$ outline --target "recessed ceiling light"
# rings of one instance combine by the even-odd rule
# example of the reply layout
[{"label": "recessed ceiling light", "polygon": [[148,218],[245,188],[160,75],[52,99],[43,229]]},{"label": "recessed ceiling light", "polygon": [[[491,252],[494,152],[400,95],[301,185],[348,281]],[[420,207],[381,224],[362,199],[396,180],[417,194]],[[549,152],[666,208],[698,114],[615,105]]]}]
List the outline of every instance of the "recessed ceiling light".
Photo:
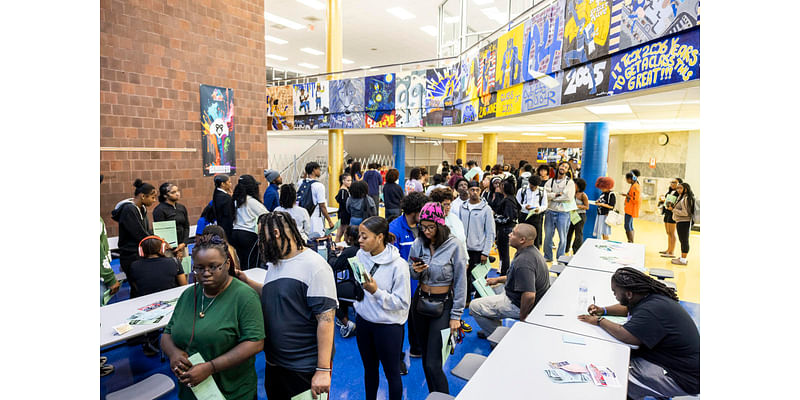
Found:
[{"label": "recessed ceiling light", "polygon": [[408,11],[400,7],[394,7],[386,9],[386,11],[398,18],[402,20],[406,20],[415,18],[416,16]]},{"label": "recessed ceiling light", "polygon": [[296,1],[309,7],[313,8],[317,10],[322,10],[326,8],[325,4],[315,0],[296,0]]},{"label": "recessed ceiling light", "polygon": [[424,26],[420,27],[420,31],[421,30],[429,35],[434,37],[437,36],[438,32],[437,28],[433,26],[429,25]]},{"label": "recessed ceiling light", "polygon": [[459,22],[460,18],[459,16],[447,16],[449,17],[444,17],[444,22],[448,24],[451,24]]},{"label": "recessed ceiling light", "polygon": [[543,133],[525,132],[523,133],[521,133],[521,135],[526,136],[545,136],[545,134]]},{"label": "recessed ceiling light", "polygon": [[566,139],[566,137],[563,137],[555,136],[553,137],[547,137],[547,139],[562,140]]},{"label": "recessed ceiling light", "polygon": [[342,63],[345,64],[352,64],[355,62],[344,58],[342,58]]},{"label": "recessed ceiling light", "polygon": [[266,35],[265,38],[266,41],[282,45],[288,43],[288,41],[275,37],[268,35]]},{"label": "recessed ceiling light", "polygon": [[285,61],[289,59],[285,57],[272,54],[268,54],[267,56],[266,54],[266,58],[282,61]]},{"label": "recessed ceiling light", "polygon": [[299,63],[298,66],[299,66],[310,69],[318,69],[319,67],[315,65],[307,63]]},{"label": "recessed ceiling light", "polygon": [[325,53],[323,52],[312,48],[304,47],[306,48],[302,48],[299,50],[309,54],[316,55],[322,55]]},{"label": "recessed ceiling light", "polygon": [[504,141],[504,142],[513,143],[521,142],[520,140],[512,139],[507,139],[505,140]]},{"label": "recessed ceiling light", "polygon": [[291,29],[298,30],[305,28],[305,26],[296,22],[290,20],[270,13],[265,12],[265,18],[267,21],[282,25]]},{"label": "recessed ceiling light", "polygon": [[608,105],[588,106],[584,107],[589,111],[597,115],[616,114],[632,114],[633,112],[627,104],[623,104],[619,105]]},{"label": "recessed ceiling light", "polygon": [[453,137],[465,137],[468,135],[464,134],[446,133],[442,133],[442,136]]},{"label": "recessed ceiling light", "polygon": [[494,0],[473,0],[473,3],[477,5],[483,5],[493,3]]}]

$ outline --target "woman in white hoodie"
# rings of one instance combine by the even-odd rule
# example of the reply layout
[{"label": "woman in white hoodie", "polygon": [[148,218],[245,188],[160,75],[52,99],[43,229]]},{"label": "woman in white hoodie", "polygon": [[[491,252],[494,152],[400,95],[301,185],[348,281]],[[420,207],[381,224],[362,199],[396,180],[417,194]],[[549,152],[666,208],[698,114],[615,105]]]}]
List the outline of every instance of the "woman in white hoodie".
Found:
[{"label": "woman in white hoodie", "polygon": [[389,231],[389,224],[384,218],[377,216],[366,218],[359,226],[359,240],[360,248],[356,257],[366,273],[362,275],[364,294],[364,298],[354,303],[357,316],[357,343],[364,368],[364,377],[366,400],[376,400],[379,383],[378,368],[381,363],[389,386],[389,400],[402,400],[403,388],[400,371],[401,355],[404,336],[404,325],[408,318],[410,303],[410,274],[407,262],[401,257],[398,249],[392,244],[396,238]]}]

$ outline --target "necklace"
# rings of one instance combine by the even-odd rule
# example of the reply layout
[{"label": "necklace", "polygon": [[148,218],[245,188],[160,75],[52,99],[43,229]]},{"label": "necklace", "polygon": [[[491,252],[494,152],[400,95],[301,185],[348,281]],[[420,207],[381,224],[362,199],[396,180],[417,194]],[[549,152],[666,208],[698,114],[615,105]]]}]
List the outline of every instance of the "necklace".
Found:
[{"label": "necklace", "polygon": [[204,288],[202,292],[201,303],[201,310],[198,315],[200,318],[204,318],[205,314],[205,311],[207,311],[213,303],[215,299],[225,291],[230,284],[230,280],[227,285],[218,293],[214,296],[208,305],[209,306],[205,306],[204,301],[206,297]]}]

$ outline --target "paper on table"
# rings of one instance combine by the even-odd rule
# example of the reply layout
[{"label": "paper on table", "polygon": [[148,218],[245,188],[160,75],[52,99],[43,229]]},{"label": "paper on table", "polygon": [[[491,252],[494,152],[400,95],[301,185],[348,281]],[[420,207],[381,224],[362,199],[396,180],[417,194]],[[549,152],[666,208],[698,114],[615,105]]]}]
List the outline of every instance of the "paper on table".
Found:
[{"label": "paper on table", "polygon": [[475,279],[481,278],[485,278],[491,268],[491,267],[488,261],[487,262],[480,264],[476,265],[473,269],[472,274]]},{"label": "paper on table", "polygon": [[442,350],[442,365],[444,365],[447,359],[450,354],[453,347],[453,343],[450,339],[451,332],[450,328],[446,328],[441,330],[442,342],[443,343]]},{"label": "paper on table", "polygon": [[623,324],[627,323],[628,321],[627,317],[615,316],[604,316],[604,319],[608,320],[611,322],[622,325]]},{"label": "paper on table", "polygon": [[579,336],[564,334],[563,333],[562,338],[562,339],[564,343],[568,343],[582,345],[586,345],[585,340],[583,337]]},{"label": "paper on table", "polygon": [[178,245],[177,238],[176,224],[174,220],[172,221],[161,221],[153,223],[153,229],[154,235],[158,236],[165,240],[169,245],[170,247],[174,247]]},{"label": "paper on table", "polygon": [[580,373],[576,374],[570,373],[566,371],[559,369],[545,369],[546,374],[550,380],[556,383],[582,383],[589,382],[590,378],[585,374]]},{"label": "paper on table", "polygon": [[586,367],[592,380],[594,384],[598,386],[602,386],[619,387],[620,385],[615,373],[611,369],[607,367],[597,366],[593,364],[587,364]]},{"label": "paper on table", "polygon": [[492,296],[496,294],[492,288],[487,285],[485,278],[479,277],[481,278],[477,278],[472,282],[478,292],[482,297],[487,297]]},{"label": "paper on table", "polygon": [[355,278],[358,283],[361,284],[363,283],[362,271],[364,271],[363,267],[358,260],[357,257],[352,257],[347,259],[353,272]]},{"label": "paper on table", "polygon": [[[295,396],[290,399],[292,400],[313,400],[313,398],[311,390],[310,389],[306,391]],[[325,393],[321,393],[317,395],[317,400],[327,400],[329,394]]]},{"label": "paper on table", "polygon": [[[211,376],[209,376],[200,383],[191,387],[191,389],[197,399],[198,400],[217,400],[219,399],[224,400],[225,398],[220,391],[216,383]],[[187,359],[194,365],[204,363],[205,361],[200,353],[195,353]]]}]

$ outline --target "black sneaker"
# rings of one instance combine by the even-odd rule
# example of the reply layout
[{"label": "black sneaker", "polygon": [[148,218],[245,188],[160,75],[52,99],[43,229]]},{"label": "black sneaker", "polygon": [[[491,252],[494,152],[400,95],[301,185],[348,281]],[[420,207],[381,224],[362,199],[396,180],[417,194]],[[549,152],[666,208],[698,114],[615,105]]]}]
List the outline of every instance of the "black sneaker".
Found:
[{"label": "black sneaker", "polygon": [[477,333],[477,337],[481,339],[486,339],[488,336],[486,332],[482,330],[479,330]]}]

